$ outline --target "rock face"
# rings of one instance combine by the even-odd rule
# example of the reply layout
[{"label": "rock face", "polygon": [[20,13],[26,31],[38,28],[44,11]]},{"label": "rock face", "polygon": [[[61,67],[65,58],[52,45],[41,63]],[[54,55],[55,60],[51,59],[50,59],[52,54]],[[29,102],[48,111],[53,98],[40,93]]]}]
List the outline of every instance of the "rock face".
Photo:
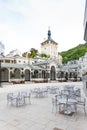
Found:
[{"label": "rock face", "polygon": [[84,91],[86,98],[87,96],[87,75],[86,75],[84,76],[83,77],[83,91]]}]

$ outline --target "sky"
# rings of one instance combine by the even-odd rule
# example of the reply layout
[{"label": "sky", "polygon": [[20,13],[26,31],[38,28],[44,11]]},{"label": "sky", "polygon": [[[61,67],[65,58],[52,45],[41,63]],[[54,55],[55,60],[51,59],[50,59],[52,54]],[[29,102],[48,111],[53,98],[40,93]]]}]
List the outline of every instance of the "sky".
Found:
[{"label": "sky", "polygon": [[45,40],[47,39],[48,28],[50,27],[51,32],[51,36],[54,41],[58,43],[58,52],[60,52],[68,50],[80,44],[84,44],[85,42],[83,36],[84,38],[84,29],[83,24],[84,18],[85,4],[85,0],[0,0],[0,41],[4,44],[5,48],[5,54],[7,54],[11,51],[17,49],[22,53],[28,51],[32,48],[33,48],[37,49],[40,53],[41,49],[41,43]]}]

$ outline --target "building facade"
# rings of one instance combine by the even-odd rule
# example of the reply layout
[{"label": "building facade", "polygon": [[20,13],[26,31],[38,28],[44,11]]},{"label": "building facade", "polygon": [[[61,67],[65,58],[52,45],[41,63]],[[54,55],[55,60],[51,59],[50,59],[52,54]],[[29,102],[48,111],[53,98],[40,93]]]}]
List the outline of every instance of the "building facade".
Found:
[{"label": "building facade", "polygon": [[85,7],[84,20],[84,40],[87,41],[87,0],[86,0]]},{"label": "building facade", "polygon": [[58,50],[58,44],[53,40],[52,40],[51,36],[51,32],[52,31],[48,30],[48,36],[47,40],[42,43],[41,44],[41,53],[44,53],[51,56],[48,58],[35,57],[35,58],[22,57],[22,55],[18,50],[14,50],[12,51],[7,55],[6,56],[2,55],[2,53],[0,54],[1,72],[0,70],[1,74],[0,82],[18,82],[22,83],[26,81],[42,82],[53,81],[51,80],[64,81],[74,81],[79,80],[82,78],[82,74],[84,70],[87,70],[87,54],[83,57],[78,60],[80,61],[70,61],[66,64],[63,65],[62,62],[62,58],[60,54],[59,55],[57,48]]}]

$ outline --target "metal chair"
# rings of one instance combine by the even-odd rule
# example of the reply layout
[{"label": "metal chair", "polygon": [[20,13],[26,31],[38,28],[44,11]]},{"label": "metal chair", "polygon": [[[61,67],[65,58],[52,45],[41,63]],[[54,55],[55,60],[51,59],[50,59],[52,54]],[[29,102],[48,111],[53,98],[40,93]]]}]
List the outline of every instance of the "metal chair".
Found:
[{"label": "metal chair", "polygon": [[85,110],[86,104],[86,98],[82,97],[80,97],[77,102],[77,109],[80,109],[81,110],[82,108],[86,116],[86,108]]},{"label": "metal chair", "polygon": [[30,105],[31,103],[30,99],[31,97],[31,93],[25,92],[27,91],[23,91],[22,90],[21,95],[24,99],[24,104],[26,104],[27,100],[26,102],[27,98]]},{"label": "metal chair", "polygon": [[7,104],[11,103],[12,104],[13,97],[12,99],[13,96],[13,93],[8,93],[7,96]]},{"label": "metal chair", "polygon": [[52,113],[55,109],[56,114],[58,112],[56,111],[60,111],[57,109],[61,107],[58,106],[60,105],[59,100],[61,96],[59,95],[55,95],[54,99],[53,97],[52,100]]}]

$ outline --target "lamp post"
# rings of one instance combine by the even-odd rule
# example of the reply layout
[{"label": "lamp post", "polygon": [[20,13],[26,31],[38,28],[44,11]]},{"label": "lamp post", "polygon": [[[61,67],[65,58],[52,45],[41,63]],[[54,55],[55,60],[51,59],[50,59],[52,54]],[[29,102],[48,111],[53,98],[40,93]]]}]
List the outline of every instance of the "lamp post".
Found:
[{"label": "lamp post", "polygon": [[0,87],[2,87],[1,84],[1,60],[0,63]]}]

